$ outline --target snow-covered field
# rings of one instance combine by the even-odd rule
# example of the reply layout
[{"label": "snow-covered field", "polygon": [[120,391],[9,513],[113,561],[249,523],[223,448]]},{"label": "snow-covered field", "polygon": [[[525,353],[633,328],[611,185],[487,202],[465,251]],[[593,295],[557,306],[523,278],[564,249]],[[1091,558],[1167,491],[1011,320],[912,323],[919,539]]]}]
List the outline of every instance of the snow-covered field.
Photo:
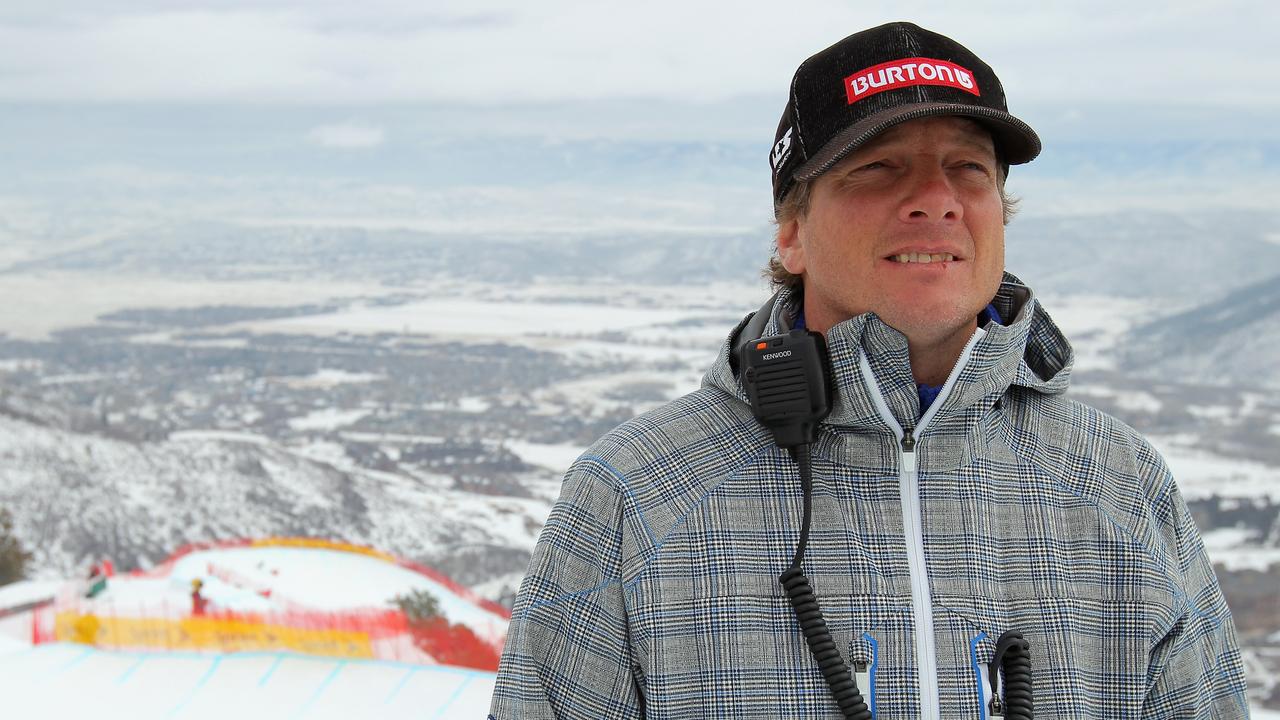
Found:
[{"label": "snow-covered field", "polygon": [[51,273],[7,275],[0,286],[0,331],[16,338],[41,339],[58,330],[93,324],[97,317],[120,310],[157,307],[176,308],[231,304],[283,306],[390,292],[387,287],[373,283],[350,283],[330,282],[314,284],[277,280],[220,281],[204,280],[197,282],[151,277],[132,277],[107,274]]},{"label": "snow-covered field", "polygon": [[673,310],[642,310],[583,303],[491,302],[468,300],[434,299],[392,306],[354,307],[340,312],[250,323],[245,326],[256,331],[314,334],[335,334],[339,332],[436,334],[448,336],[489,337],[504,338],[523,335],[582,334],[641,327],[657,323],[669,323],[687,319],[689,313]]}]

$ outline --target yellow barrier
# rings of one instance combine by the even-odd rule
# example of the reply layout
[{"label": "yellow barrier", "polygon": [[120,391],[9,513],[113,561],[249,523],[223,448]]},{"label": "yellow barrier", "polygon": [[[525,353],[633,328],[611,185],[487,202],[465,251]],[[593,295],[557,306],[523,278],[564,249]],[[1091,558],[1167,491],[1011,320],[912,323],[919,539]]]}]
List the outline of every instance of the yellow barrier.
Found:
[{"label": "yellow barrier", "polygon": [[55,639],[112,648],[148,648],[172,650],[215,650],[223,652],[252,651],[292,651],[300,653],[351,658],[374,658],[369,633],[331,629],[304,629],[252,622],[241,618],[215,617],[193,617],[174,620],[167,619],[85,615],[71,612],[57,614],[55,621]]},{"label": "yellow barrier", "polygon": [[394,564],[398,562],[396,557],[384,552],[367,547],[344,542],[313,538],[285,537],[272,537],[257,539],[250,542],[250,547],[297,547],[335,550],[364,555],[380,559]]}]

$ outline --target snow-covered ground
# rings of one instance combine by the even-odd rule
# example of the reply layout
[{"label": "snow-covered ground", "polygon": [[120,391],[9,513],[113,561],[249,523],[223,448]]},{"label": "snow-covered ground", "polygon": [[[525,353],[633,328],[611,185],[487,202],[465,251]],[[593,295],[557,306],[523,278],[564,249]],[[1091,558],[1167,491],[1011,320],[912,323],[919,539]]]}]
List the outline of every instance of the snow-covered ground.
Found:
[{"label": "snow-covered ground", "polygon": [[334,719],[371,718],[484,718],[494,685],[494,674],[452,667],[333,659],[278,653],[248,653],[226,654],[109,652],[70,643],[14,649],[0,646],[0,694],[5,718],[44,718],[50,720],[74,720],[85,718],[143,720],[157,719],[278,720],[283,718]]},{"label": "snow-covered ground", "polygon": [[1149,440],[1165,459],[1173,474],[1183,495],[1189,499],[1207,498],[1215,494],[1230,497],[1269,498],[1271,502],[1280,502],[1280,469],[1258,462],[1225,456],[1194,447],[1197,437],[1173,435],[1147,435]]},{"label": "snow-covered ground", "polygon": [[[485,716],[494,683],[493,673],[441,665],[306,656],[283,652],[120,652],[67,643],[31,645],[31,611],[0,618],[0,694],[3,718],[208,718],[248,720],[258,718],[473,718]],[[200,578],[213,609],[265,611],[302,608],[326,611],[387,607],[390,598],[423,589],[437,597],[441,612],[453,623],[465,624],[483,638],[497,639],[505,634],[506,619],[442,582],[378,556],[327,548],[265,546],[210,549],[182,555],[147,577],[118,576],[109,581],[105,592],[86,604],[86,609],[144,614],[189,607],[190,579]],[[58,593],[75,593],[79,583],[25,582],[0,588],[0,608],[14,607]]]}]

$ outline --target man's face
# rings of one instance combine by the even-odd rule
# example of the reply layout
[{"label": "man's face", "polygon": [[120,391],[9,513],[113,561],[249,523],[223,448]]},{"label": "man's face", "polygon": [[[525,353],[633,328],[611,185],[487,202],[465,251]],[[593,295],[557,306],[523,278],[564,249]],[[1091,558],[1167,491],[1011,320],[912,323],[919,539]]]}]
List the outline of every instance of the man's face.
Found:
[{"label": "man's face", "polygon": [[778,235],[779,254],[786,269],[804,279],[806,322],[822,332],[841,321],[870,310],[916,343],[934,344],[973,327],[976,315],[996,295],[1004,265],[1003,209],[997,182],[998,166],[991,136],[973,121],[956,117],[934,117],[905,122],[888,130],[855,151],[814,182],[808,214],[783,224]]}]

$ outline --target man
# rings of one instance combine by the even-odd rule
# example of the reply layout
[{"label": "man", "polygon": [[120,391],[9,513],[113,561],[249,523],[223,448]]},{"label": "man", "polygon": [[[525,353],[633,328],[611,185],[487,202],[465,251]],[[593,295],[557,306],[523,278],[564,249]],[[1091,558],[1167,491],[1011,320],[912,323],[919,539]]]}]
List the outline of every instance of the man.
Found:
[{"label": "man", "polygon": [[1071,348],[1028,288],[1003,271],[1004,179],[1009,165],[1032,161],[1041,147],[1034,130],[1008,113],[1002,88],[992,69],[955,41],[904,22],[857,33],[809,59],[797,70],[771,155],[778,233],[773,275],[782,290],[731,334],[700,390],[623,425],[603,438],[574,464],[545,528],[515,605],[492,705],[492,718],[833,718],[842,714],[779,581],[800,541],[806,499],[796,464],[752,414],[736,349],[800,326],[825,335],[834,401],[810,448],[812,520],[802,562],[842,664],[851,666],[861,697],[842,716],[888,718],[986,718],[1012,708],[1015,683],[1028,680],[1001,665],[1006,631],[1023,634],[1035,718],[1247,718],[1241,663],[1231,619],[1191,517],[1166,466],[1149,444],[1124,424],[1064,397],[1072,359]]}]

